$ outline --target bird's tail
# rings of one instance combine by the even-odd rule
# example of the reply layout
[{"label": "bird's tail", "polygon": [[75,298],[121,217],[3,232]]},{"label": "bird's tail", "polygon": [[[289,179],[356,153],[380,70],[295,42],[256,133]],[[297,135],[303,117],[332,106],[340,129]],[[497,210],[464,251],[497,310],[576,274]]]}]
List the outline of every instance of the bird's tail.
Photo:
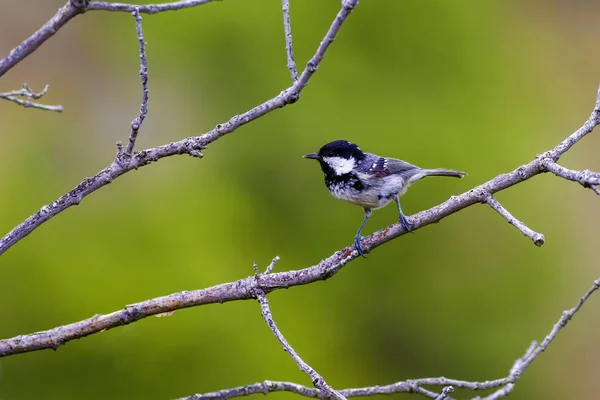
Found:
[{"label": "bird's tail", "polygon": [[462,178],[467,175],[466,173],[461,171],[456,170],[452,170],[437,168],[439,169],[423,169],[422,172],[423,172],[425,176],[447,176],[459,178]]}]

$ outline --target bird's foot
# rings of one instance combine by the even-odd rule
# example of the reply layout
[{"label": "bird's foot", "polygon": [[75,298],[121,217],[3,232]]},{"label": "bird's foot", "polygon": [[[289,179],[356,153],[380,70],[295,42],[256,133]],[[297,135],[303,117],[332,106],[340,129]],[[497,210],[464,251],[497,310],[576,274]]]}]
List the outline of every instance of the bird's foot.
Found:
[{"label": "bird's foot", "polygon": [[364,258],[366,258],[366,256],[361,246],[361,239],[362,239],[360,235],[357,235],[354,242],[355,248],[359,255],[363,257]]},{"label": "bird's foot", "polygon": [[400,221],[401,225],[407,232],[412,233],[413,233],[412,229],[409,224],[407,219],[406,218],[402,213],[400,216]]}]

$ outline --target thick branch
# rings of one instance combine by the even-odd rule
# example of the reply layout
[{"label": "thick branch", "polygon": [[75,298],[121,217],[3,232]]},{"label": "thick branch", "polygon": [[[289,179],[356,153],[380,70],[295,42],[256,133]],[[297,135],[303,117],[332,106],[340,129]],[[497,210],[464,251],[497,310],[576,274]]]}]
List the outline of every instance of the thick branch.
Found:
[{"label": "thick branch", "polygon": [[84,197],[109,183],[126,172],[142,167],[163,158],[179,154],[187,154],[197,157],[202,157],[200,150],[204,149],[209,144],[242,126],[272,111],[297,101],[302,91],[316,70],[343,23],[359,0],[353,0],[345,2],[316,51],[298,80],[291,86],[273,98],[255,107],[241,115],[234,116],[226,122],[218,125],[212,130],[200,136],[188,138],[161,146],[144,150],[134,153],[128,163],[123,163],[116,161],[92,177],[84,179],[78,186],[52,203],[44,206],[38,211],[13,229],[0,240],[0,255],[20,240],[25,237],[47,220],[74,205],[78,205]]}]

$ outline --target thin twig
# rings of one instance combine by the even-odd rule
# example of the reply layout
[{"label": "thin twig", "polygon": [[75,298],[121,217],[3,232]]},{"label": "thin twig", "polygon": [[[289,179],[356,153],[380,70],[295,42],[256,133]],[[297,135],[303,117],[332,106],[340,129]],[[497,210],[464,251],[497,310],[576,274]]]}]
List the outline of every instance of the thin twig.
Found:
[{"label": "thin twig", "polygon": [[533,241],[535,245],[539,247],[543,245],[545,240],[544,235],[534,231],[527,227],[524,223],[517,219],[507,210],[489,193],[484,193],[483,196],[484,201],[488,204],[503,217],[512,225],[519,230]]},{"label": "thin twig", "polygon": [[135,144],[138,132],[147,114],[148,98],[148,84],[147,86],[148,79],[147,62],[144,37],[142,29],[142,19],[139,12],[139,8],[136,7],[132,13],[135,19],[137,36],[139,44],[140,62],[140,69],[139,74],[141,79],[142,93],[142,101],[139,114],[131,123],[131,129],[129,137],[129,143],[124,153],[127,157],[129,159],[133,151]]},{"label": "thin twig", "polygon": [[270,310],[269,303],[264,292],[260,287],[256,287],[254,293],[260,304],[263,318],[272,332],[283,347],[283,348],[293,359],[302,371],[307,375],[308,375],[315,387],[321,390],[330,397],[340,400],[346,400],[346,398],[340,393],[327,384],[323,377],[319,374],[299,356],[299,354],[292,348],[278,328],[273,318]]},{"label": "thin twig", "polygon": [[37,212],[15,227],[0,240],[0,255],[46,221],[72,206],[79,204],[84,197],[110,183],[115,179],[125,173],[139,168],[166,157],[181,154],[188,154],[195,157],[202,157],[200,150],[204,149],[207,145],[232,132],[236,129],[275,110],[297,101],[302,91],[314,73],[337,34],[358,0],[353,0],[345,3],[336,16],[324,38],[298,80],[291,86],[276,96],[240,115],[235,115],[226,122],[218,125],[213,129],[201,136],[191,137],[175,142],[144,150],[134,153],[128,163],[114,162],[93,176],[85,179],[75,188],[51,203],[44,206]]},{"label": "thin twig", "polygon": [[266,274],[270,274],[274,268],[276,264],[280,259],[280,257],[278,256],[276,256],[267,267],[265,273]]},{"label": "thin twig", "polygon": [[530,353],[522,362],[520,366],[515,371],[514,376],[519,377],[522,373],[533,361],[539,354],[546,350],[552,341],[557,337],[559,333],[582,307],[593,293],[600,288],[600,278],[595,280],[593,285],[582,297],[574,307],[563,312],[560,319],[553,327],[551,331],[544,339],[541,344],[535,347]]},{"label": "thin twig", "polygon": [[[46,85],[44,89],[40,92],[36,93],[24,82],[21,89],[2,93],[0,93],[0,99],[5,99],[27,108],[28,107],[40,109],[48,111],[62,112],[64,108],[60,105],[55,106],[53,105],[47,105],[31,101],[36,100],[44,96],[48,91],[50,85]],[[26,101],[20,97],[27,97]]]},{"label": "thin twig", "polygon": [[292,46],[292,38],[290,16],[290,7],[289,0],[282,0],[282,4],[283,18],[285,38],[287,58],[287,66],[290,72],[292,78],[292,82],[296,82],[298,78],[298,74]]}]

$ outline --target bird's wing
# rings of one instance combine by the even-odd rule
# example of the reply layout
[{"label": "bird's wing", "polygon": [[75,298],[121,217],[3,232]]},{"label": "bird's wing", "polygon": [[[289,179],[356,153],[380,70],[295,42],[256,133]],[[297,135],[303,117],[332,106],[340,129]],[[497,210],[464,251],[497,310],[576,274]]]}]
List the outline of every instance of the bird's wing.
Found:
[{"label": "bird's wing", "polygon": [[378,177],[382,177],[394,174],[403,174],[403,173],[417,168],[417,167],[404,161],[396,159],[390,158],[380,157],[370,164],[367,174]]}]

